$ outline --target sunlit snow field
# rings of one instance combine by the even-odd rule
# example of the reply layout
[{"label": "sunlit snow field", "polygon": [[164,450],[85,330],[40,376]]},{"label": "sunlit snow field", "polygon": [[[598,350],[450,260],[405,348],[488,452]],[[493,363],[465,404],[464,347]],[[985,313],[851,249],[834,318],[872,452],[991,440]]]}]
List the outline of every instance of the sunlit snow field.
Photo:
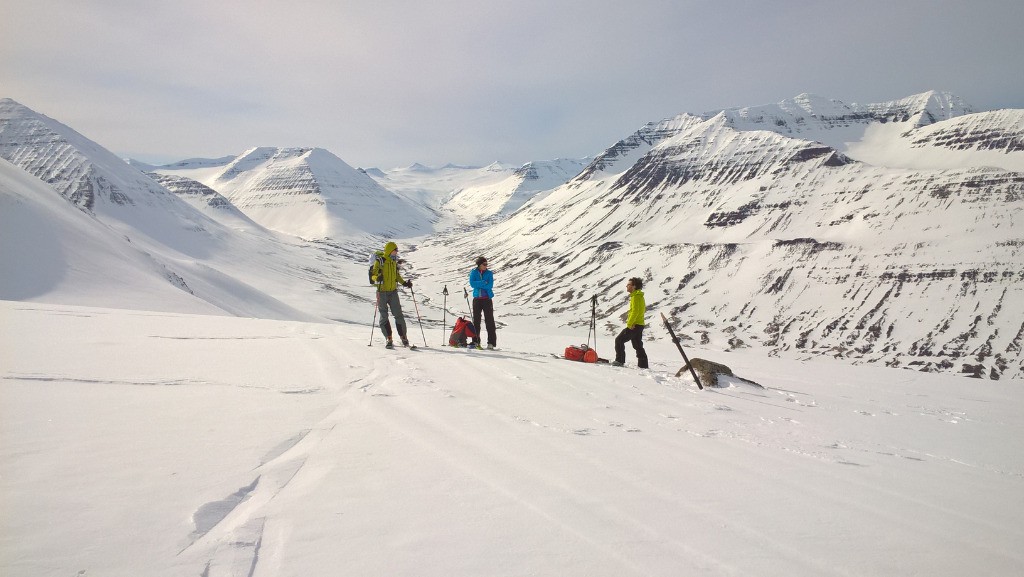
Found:
[{"label": "sunlit snow field", "polygon": [[[6,576],[125,575],[581,575],[1016,575],[1024,568],[1024,503],[1023,382],[987,381],[827,362],[800,362],[692,349],[689,355],[715,359],[765,388],[730,379],[700,392],[689,376],[674,377],[683,360],[668,339],[650,343],[651,370],[578,364],[551,356],[578,335],[502,332],[500,351],[464,351],[439,346],[443,331],[430,326],[427,348],[413,325],[420,350],[385,350],[378,332],[371,347],[369,325],[308,323],[52,305],[3,301],[0,335],[0,557]],[[598,350],[608,357],[611,343],[605,338]]]}]

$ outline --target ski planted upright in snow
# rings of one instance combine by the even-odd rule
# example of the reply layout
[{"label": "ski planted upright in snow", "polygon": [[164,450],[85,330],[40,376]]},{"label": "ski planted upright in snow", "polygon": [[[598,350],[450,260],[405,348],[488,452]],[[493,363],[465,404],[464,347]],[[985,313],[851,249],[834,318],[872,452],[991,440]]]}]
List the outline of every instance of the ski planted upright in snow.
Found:
[{"label": "ski planted upright in snow", "polygon": [[[663,322],[682,356],[691,374],[698,385],[699,389],[703,390],[703,387],[698,376],[694,370],[684,350],[681,345],[679,337],[677,337],[663,312],[661,315]],[[682,372],[681,368],[678,374],[677,372],[677,376]]]}]

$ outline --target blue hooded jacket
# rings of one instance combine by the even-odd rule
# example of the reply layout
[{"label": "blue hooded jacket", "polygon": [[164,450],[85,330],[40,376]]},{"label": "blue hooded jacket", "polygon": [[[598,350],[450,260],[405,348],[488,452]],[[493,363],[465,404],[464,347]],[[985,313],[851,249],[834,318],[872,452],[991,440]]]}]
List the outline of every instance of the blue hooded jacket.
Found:
[{"label": "blue hooded jacket", "polygon": [[479,298],[484,297],[489,298],[493,298],[493,273],[489,270],[485,270],[482,274],[478,267],[474,267],[470,273],[469,278],[469,283],[473,289],[473,294],[474,298]]}]

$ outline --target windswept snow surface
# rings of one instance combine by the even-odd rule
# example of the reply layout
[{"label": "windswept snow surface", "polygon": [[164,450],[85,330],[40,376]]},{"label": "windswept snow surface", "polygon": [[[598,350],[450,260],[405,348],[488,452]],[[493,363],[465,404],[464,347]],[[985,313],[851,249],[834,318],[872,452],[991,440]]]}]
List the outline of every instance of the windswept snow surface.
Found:
[{"label": "windswept snow surface", "polygon": [[[1021,575],[1024,570],[1024,426],[1024,382],[982,380],[826,362],[801,362],[691,348],[689,355],[724,362],[765,389],[734,380],[699,391],[691,380],[673,376],[682,360],[662,331],[652,328],[650,371],[573,363],[550,356],[578,336],[501,331],[501,351],[466,351],[437,347],[444,330],[428,321],[426,349],[385,351],[379,338],[368,348],[369,325],[308,323],[0,301],[0,573],[8,577],[65,577],[72,575],[182,576],[491,575],[630,576],[634,575],[881,576]],[[608,357],[610,341],[597,347]]]}]

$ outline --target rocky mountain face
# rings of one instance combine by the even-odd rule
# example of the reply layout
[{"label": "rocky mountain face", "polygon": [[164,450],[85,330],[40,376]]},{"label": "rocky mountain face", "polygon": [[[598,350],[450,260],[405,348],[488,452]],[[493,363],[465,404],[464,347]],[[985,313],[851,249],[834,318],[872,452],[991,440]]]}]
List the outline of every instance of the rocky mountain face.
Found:
[{"label": "rocky mountain face", "polygon": [[939,147],[957,151],[988,150],[1010,154],[1024,151],[1024,110],[998,110],[1000,111],[985,112],[955,119],[910,133],[907,137],[912,146],[923,147]]},{"label": "rocky mountain face", "polygon": [[[647,126],[608,149],[573,180],[475,237],[451,236],[440,241],[460,255],[486,254],[495,270],[497,289],[505,309],[526,311],[585,328],[589,320],[591,295],[599,296],[599,321],[609,335],[621,328],[626,308],[625,280],[634,275],[645,279],[649,323],[664,311],[696,343],[725,350],[760,346],[776,354],[822,356],[993,379],[1022,377],[1024,333],[1024,173],[993,166],[979,167],[952,159],[944,169],[914,169],[868,164],[822,141],[870,137],[875,127],[897,127],[883,133],[899,146],[919,142],[967,153],[997,149],[1009,168],[1022,160],[1014,144],[1022,135],[1017,112],[974,114],[955,97],[931,93],[890,103],[852,108],[831,101],[823,113],[816,110],[817,99],[803,97],[751,114],[752,109],[683,116]],[[432,273],[463,276],[455,268]],[[996,143],[977,135],[996,135]]]}]

